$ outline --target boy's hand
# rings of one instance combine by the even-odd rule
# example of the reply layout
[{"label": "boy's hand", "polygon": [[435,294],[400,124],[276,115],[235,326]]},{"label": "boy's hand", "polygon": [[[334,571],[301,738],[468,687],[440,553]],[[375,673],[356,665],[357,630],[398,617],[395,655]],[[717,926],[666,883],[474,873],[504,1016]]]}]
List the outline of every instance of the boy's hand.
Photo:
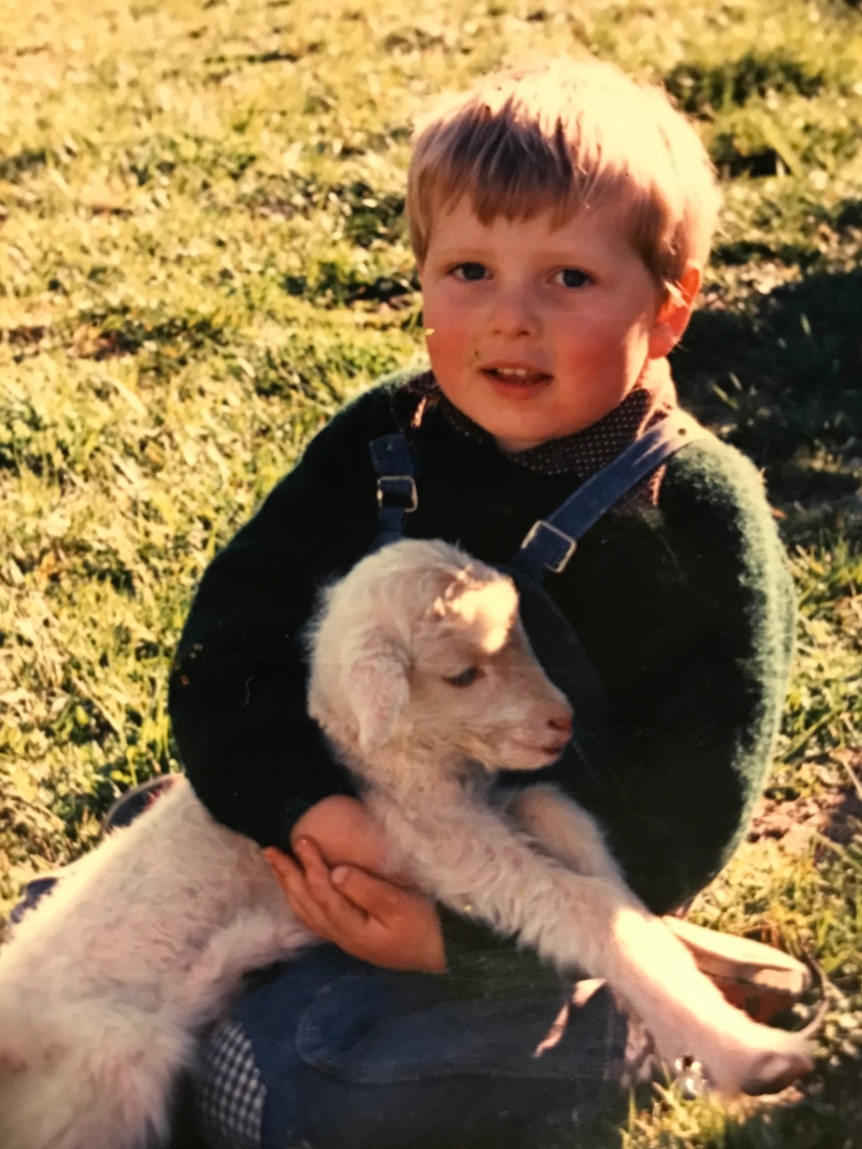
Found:
[{"label": "boy's hand", "polygon": [[424,896],[352,865],[340,864],[331,869],[314,841],[307,837],[298,837],[292,844],[299,863],[275,848],[268,848],[264,853],[293,911],[304,925],[323,940],[331,942],[353,956],[380,967],[433,973],[445,972],[446,964],[440,922],[433,902]]},{"label": "boy's hand", "polygon": [[384,834],[360,800],[341,795],[333,795],[315,804],[298,819],[290,839],[297,861],[276,849],[264,851],[294,913],[312,932],[358,958],[382,967],[428,972],[444,972],[445,960],[442,933],[434,903],[409,888],[407,878],[394,872],[388,862],[388,847]]}]

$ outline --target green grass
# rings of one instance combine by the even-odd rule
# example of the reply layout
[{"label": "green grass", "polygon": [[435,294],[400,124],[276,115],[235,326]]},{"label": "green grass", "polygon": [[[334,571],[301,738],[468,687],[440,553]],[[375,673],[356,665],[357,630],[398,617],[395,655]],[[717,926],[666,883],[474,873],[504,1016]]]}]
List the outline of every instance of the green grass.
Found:
[{"label": "green grass", "polygon": [[801,601],[798,657],[769,795],[776,810],[812,831],[791,849],[790,836],[752,840],[694,908],[700,921],[814,952],[831,979],[831,1012],[820,1042],[817,1077],[780,1105],[721,1108],[660,1093],[607,1138],[613,1149],[853,1149],[862,1143],[858,1053],[862,1035],[862,851],[856,818],[862,762],[862,344],[862,15],[848,2],[743,0],[716,3],[476,0],[292,0],[0,1],[0,596],[0,912],[10,909],[24,881],[89,848],[108,803],[130,784],[178,766],[165,713],[165,675],[190,596],[202,569],[342,400],[386,370],[422,356],[420,303],[402,215],[410,120],[430,96],[504,60],[546,51],[596,52],[667,86],[699,123],[723,179],[725,209],[701,308],[674,364],[684,401],[763,466],[788,544]]}]

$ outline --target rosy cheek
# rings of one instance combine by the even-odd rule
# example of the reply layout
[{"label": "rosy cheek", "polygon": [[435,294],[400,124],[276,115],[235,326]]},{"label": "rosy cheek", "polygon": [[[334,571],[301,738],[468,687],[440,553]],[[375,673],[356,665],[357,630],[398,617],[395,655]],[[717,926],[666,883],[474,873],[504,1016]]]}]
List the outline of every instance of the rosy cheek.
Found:
[{"label": "rosy cheek", "polygon": [[465,344],[469,339],[469,327],[458,312],[437,310],[425,315],[425,321],[426,339],[429,350],[442,354]]}]

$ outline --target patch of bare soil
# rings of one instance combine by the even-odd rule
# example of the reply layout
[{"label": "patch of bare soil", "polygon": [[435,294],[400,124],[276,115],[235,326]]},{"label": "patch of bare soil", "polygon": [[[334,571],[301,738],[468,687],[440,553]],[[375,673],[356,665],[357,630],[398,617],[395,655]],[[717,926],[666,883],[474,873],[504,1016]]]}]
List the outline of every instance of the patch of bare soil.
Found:
[{"label": "patch of bare soil", "polygon": [[754,842],[764,839],[778,840],[789,853],[799,855],[806,851],[814,838],[824,837],[840,845],[846,845],[859,836],[862,828],[862,748],[833,750],[826,762],[812,768],[817,784],[814,792],[803,794],[787,786],[769,788],[756,809],[747,840]]}]

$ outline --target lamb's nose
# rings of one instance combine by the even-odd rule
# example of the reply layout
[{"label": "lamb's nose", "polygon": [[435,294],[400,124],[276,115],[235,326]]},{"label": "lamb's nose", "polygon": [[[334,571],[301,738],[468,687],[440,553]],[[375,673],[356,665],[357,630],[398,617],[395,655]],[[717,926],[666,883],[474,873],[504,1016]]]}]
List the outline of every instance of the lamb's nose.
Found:
[{"label": "lamb's nose", "polygon": [[561,715],[549,719],[548,724],[553,730],[569,737],[572,731],[572,720],[570,715]]}]

